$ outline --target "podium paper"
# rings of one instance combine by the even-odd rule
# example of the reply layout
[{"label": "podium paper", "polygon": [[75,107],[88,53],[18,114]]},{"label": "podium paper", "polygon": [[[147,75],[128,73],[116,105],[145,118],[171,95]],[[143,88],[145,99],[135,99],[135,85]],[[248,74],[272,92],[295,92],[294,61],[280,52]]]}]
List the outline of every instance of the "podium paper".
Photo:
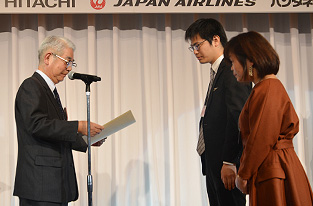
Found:
[{"label": "podium paper", "polygon": [[[129,111],[119,116],[107,123],[103,125],[104,127],[104,129],[98,134],[93,137],[90,138],[91,142],[91,145],[103,139],[106,139],[109,135],[113,134],[118,131],[136,122],[132,113],[130,109]],[[88,143],[87,136],[83,136],[83,138],[88,145]]]}]

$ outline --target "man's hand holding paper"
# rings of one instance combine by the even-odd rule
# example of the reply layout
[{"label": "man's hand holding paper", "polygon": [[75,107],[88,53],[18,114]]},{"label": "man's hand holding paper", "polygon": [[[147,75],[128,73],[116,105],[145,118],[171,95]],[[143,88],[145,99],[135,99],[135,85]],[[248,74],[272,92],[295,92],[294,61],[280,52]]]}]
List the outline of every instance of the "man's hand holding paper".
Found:
[{"label": "man's hand holding paper", "polygon": [[[90,123],[90,135],[91,137],[95,136],[95,135],[100,133],[104,128],[104,127],[98,124],[91,122]],[[79,121],[78,126],[78,132],[86,136],[88,135],[88,126],[87,121]]]},{"label": "man's hand holding paper", "polygon": [[[130,110],[119,116],[107,123],[102,126],[101,127],[101,131],[93,136],[91,134],[90,143],[91,141],[91,145],[98,146],[99,143],[101,145],[107,137],[124,128],[132,124],[136,121],[133,116],[131,111]],[[83,136],[84,139],[87,143],[87,136]],[[102,142],[100,141],[103,140]]]},{"label": "man's hand holding paper", "polygon": [[106,138],[103,139],[91,145],[92,146],[99,147],[105,142]]}]

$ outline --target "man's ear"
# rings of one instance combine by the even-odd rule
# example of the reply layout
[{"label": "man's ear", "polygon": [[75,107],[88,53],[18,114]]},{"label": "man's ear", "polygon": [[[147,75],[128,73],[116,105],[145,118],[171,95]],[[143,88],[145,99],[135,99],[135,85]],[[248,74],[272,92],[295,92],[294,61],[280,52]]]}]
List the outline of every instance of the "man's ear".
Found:
[{"label": "man's ear", "polygon": [[50,61],[49,63],[50,59],[51,57],[52,59],[52,53],[46,53],[44,56],[44,60],[43,60],[46,65],[50,64]]},{"label": "man's ear", "polygon": [[221,44],[220,39],[221,38],[217,35],[214,35],[212,41],[212,45],[216,47]]}]

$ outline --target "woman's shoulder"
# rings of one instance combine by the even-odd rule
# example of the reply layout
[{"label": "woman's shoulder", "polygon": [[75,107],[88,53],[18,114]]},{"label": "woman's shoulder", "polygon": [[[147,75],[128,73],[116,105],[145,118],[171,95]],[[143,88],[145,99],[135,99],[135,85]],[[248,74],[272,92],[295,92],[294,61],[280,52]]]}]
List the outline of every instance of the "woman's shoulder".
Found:
[{"label": "woman's shoulder", "polygon": [[268,78],[270,79],[266,79],[262,80],[255,85],[254,88],[255,91],[261,92],[265,90],[285,90],[284,86],[283,85],[279,79],[275,78]]},{"label": "woman's shoulder", "polygon": [[289,99],[289,97],[286,90],[284,86],[279,79],[275,78],[269,78],[271,79],[266,79],[261,81],[255,85],[251,94],[251,95],[265,98],[266,97],[278,99]]}]

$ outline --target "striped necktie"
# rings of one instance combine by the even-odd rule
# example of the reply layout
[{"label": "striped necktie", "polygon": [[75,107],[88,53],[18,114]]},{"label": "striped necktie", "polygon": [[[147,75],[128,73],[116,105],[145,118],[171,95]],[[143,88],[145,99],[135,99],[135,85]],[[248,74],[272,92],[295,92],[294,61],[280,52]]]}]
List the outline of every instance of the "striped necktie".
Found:
[{"label": "striped necktie", "polygon": [[[205,145],[203,133],[203,122],[201,122],[200,127],[199,133],[199,137],[197,147],[197,149],[196,149],[199,155],[201,156],[205,150]],[[210,80],[209,87],[207,93],[207,95],[205,101],[205,106],[207,105],[207,101],[211,90],[212,88],[213,83],[215,75],[215,71],[214,71],[211,66],[210,76]]]},{"label": "striped necktie", "polygon": [[56,88],[53,90],[53,91],[55,98],[58,104],[59,109],[62,115],[63,120],[67,119],[66,118],[66,115],[62,106],[59,95]]}]

